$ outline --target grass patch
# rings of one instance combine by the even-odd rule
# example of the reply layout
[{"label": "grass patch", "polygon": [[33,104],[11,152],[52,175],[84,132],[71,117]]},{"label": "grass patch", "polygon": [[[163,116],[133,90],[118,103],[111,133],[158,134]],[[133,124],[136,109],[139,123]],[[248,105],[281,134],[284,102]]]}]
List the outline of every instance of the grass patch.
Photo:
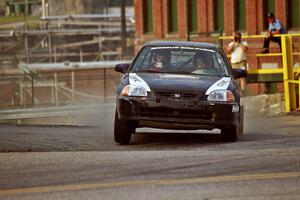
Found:
[{"label": "grass patch", "polygon": [[13,23],[17,22],[21,22],[34,21],[39,20],[40,17],[38,16],[8,16],[4,17],[0,17],[0,24]]},{"label": "grass patch", "polygon": [[[39,24],[40,18],[39,16],[7,16],[5,17],[0,17],[0,25],[2,25],[14,23],[23,22],[27,25],[28,29],[35,29],[37,28]],[[8,26],[4,28],[6,29],[8,28],[13,30],[15,28],[12,26]]]}]

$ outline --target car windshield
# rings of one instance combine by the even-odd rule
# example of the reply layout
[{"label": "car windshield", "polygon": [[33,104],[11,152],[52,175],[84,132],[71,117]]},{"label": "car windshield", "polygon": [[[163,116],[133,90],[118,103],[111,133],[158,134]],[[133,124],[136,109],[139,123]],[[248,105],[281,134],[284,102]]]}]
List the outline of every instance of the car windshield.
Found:
[{"label": "car windshield", "polygon": [[224,59],[219,52],[209,49],[193,47],[185,47],[164,46],[160,47],[145,47],[134,62],[130,72],[161,73],[188,74],[200,75],[213,76],[229,76],[229,74]]}]

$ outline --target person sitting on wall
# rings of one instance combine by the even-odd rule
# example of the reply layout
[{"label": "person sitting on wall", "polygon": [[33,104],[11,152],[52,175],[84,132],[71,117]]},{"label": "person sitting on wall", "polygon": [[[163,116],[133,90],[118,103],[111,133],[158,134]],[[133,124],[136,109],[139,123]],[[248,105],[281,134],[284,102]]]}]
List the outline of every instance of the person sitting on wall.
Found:
[{"label": "person sitting on wall", "polygon": [[282,24],[278,19],[275,19],[275,17],[274,13],[270,12],[269,14],[268,12],[268,21],[269,25],[267,37],[264,40],[263,51],[262,49],[261,53],[269,53],[269,47],[270,41],[271,41],[275,42],[279,44],[280,50],[281,52],[281,38],[279,37],[274,37],[275,34],[286,34],[287,32],[285,28]]}]

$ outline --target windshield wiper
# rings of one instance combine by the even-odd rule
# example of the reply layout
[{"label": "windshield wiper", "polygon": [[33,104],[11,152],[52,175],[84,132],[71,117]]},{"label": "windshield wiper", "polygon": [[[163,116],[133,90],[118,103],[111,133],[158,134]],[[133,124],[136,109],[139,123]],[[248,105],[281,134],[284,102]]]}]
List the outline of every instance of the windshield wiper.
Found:
[{"label": "windshield wiper", "polygon": [[169,73],[167,72],[154,70],[152,69],[147,69],[143,70],[138,70],[132,72],[134,73]]},{"label": "windshield wiper", "polygon": [[165,73],[174,74],[184,74],[191,75],[195,75],[195,73],[186,71],[170,71]]},{"label": "windshield wiper", "polygon": [[177,74],[183,74],[190,75],[205,76],[217,76],[214,74],[200,73],[191,72],[183,71],[173,71],[175,72],[170,72],[168,73]]},{"label": "windshield wiper", "polygon": [[216,76],[218,75],[212,74],[198,74],[194,73],[195,75],[202,76]]}]

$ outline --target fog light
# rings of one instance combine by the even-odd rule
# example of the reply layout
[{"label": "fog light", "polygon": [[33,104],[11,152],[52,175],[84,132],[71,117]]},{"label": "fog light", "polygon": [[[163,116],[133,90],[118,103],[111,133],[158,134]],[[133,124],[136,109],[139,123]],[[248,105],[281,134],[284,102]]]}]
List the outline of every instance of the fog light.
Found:
[{"label": "fog light", "polygon": [[232,108],[232,112],[239,112],[239,105],[233,105]]}]

